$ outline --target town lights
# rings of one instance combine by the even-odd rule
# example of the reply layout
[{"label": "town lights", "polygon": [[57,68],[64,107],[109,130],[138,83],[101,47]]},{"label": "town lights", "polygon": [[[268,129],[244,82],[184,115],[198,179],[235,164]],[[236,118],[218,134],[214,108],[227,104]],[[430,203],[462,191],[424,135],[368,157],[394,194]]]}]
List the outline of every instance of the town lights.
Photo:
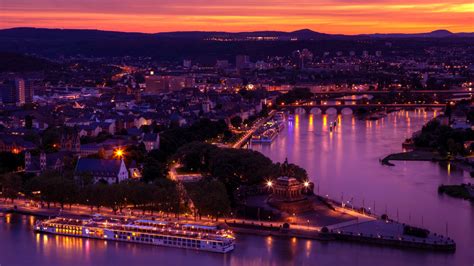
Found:
[{"label": "town lights", "polygon": [[309,181],[306,181],[305,180],[304,185],[306,188],[309,187],[310,184]]},{"label": "town lights", "polygon": [[266,184],[268,188],[269,186],[270,188],[273,186],[273,182],[270,180],[268,180]]}]

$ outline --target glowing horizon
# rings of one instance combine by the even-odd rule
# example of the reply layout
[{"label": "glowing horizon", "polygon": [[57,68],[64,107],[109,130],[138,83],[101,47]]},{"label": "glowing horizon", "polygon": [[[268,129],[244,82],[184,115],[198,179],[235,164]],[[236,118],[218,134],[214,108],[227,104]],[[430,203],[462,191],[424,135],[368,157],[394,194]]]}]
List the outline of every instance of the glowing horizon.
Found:
[{"label": "glowing horizon", "polygon": [[216,0],[161,0],[157,1],[149,0],[71,0],[67,1],[49,0],[3,0],[0,5],[1,11],[0,28],[28,27],[78,29],[92,29],[149,33],[179,31],[222,31],[233,32],[269,30],[292,31],[307,28],[320,32],[335,34],[394,33],[416,33],[444,29],[454,32],[474,32],[474,3],[470,0],[378,0],[312,0],[259,0],[231,0],[224,2]]}]

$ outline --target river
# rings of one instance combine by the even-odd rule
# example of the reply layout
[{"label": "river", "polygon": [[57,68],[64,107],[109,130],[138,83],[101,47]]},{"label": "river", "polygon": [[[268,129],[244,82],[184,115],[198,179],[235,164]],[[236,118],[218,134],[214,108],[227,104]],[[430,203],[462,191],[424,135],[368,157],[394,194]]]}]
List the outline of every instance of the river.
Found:
[{"label": "river", "polygon": [[[467,201],[451,198],[437,193],[438,184],[455,184],[473,181],[467,173],[429,162],[395,162],[395,167],[381,166],[379,159],[390,153],[402,151],[401,142],[434,116],[434,112],[416,111],[402,111],[377,121],[360,121],[349,115],[297,115],[271,145],[253,145],[253,149],[258,150],[275,161],[282,161],[287,157],[290,162],[304,167],[315,184],[315,191],[338,200],[350,200],[356,205],[369,207],[379,214],[387,212],[391,218],[427,228],[432,231],[447,235],[457,242],[456,253],[442,253],[367,245],[355,243],[323,242],[294,238],[290,239],[244,235],[238,235],[235,250],[229,254],[217,254],[180,249],[56,236],[34,234],[31,230],[35,217],[8,214],[0,216],[0,265],[202,265],[420,265],[472,265],[474,261],[474,206]],[[334,121],[338,121],[336,128],[331,132],[329,124]]]}]

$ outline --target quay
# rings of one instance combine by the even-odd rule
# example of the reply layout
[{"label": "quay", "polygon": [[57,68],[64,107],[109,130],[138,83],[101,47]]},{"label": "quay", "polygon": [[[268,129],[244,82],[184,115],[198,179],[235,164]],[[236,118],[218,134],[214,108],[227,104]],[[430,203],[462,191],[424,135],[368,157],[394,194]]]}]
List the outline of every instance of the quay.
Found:
[{"label": "quay", "polygon": [[226,224],[237,234],[248,234],[264,236],[271,236],[293,238],[293,237],[307,239],[322,241],[346,241],[403,248],[409,248],[424,249],[438,251],[446,251],[450,252],[455,251],[456,247],[454,240],[437,234],[429,234],[427,238],[403,235],[404,225],[390,220],[356,221],[347,226],[345,223],[332,225],[318,230],[316,229],[292,228],[293,225],[289,225],[289,228],[285,228],[285,224],[273,223],[269,224],[256,221],[249,222],[232,220],[225,220]]},{"label": "quay", "polygon": [[354,241],[374,244],[394,246],[410,248],[431,249],[445,251],[454,251],[456,247],[455,241],[447,237],[441,235],[429,233],[426,237],[419,237],[405,234],[406,225],[390,220],[376,220],[364,222],[356,223],[352,225],[342,226],[338,227],[337,225],[331,228],[329,232],[335,239],[347,241]]},{"label": "quay", "polygon": [[[447,237],[419,228],[414,229],[426,232],[425,236],[407,233],[407,229],[415,228],[386,218],[365,212],[363,208],[351,207],[330,199],[315,195],[314,199],[320,201],[324,199],[324,203],[318,203],[317,216],[310,213],[302,213],[295,216],[293,222],[287,222],[283,220],[271,221],[262,221],[246,219],[226,218],[216,221],[225,224],[237,234],[247,234],[288,238],[299,238],[323,241],[347,241],[378,245],[391,246],[399,248],[413,248],[437,251],[444,251],[453,252],[456,248],[455,241]],[[27,206],[22,200],[17,200],[15,205],[8,203],[0,203],[0,212],[7,213],[15,213],[46,218],[54,217],[85,218],[91,216],[91,211],[89,207],[73,205],[71,209],[61,210],[57,208],[46,209]],[[104,216],[114,218],[124,218],[124,215],[115,215],[110,209],[102,208],[100,213]],[[155,215],[148,215],[144,216],[134,215],[126,218],[153,218],[163,219],[163,216]],[[169,216],[165,218],[170,221],[193,221],[189,217],[177,219]],[[350,218],[334,219],[334,214]],[[320,211],[324,204],[326,211]],[[137,214],[143,212],[136,210]],[[202,222],[207,222],[206,218]]]}]

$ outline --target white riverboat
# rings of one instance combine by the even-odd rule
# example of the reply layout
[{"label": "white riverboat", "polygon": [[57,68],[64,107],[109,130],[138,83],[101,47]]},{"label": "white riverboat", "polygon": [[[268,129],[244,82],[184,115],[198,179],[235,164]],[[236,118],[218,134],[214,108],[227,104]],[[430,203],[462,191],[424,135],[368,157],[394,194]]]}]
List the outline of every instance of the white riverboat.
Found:
[{"label": "white riverboat", "polygon": [[283,122],[285,120],[285,116],[284,112],[277,112],[274,117],[274,119],[278,122]]},{"label": "white riverboat", "polygon": [[74,219],[58,217],[53,219],[38,221],[33,229],[37,232],[78,237],[79,237],[147,244],[207,251],[222,253],[226,253],[234,250],[234,236],[232,231],[225,229],[221,229],[215,225],[207,225],[191,223],[182,223],[158,220],[134,220],[122,221],[114,219]]}]

